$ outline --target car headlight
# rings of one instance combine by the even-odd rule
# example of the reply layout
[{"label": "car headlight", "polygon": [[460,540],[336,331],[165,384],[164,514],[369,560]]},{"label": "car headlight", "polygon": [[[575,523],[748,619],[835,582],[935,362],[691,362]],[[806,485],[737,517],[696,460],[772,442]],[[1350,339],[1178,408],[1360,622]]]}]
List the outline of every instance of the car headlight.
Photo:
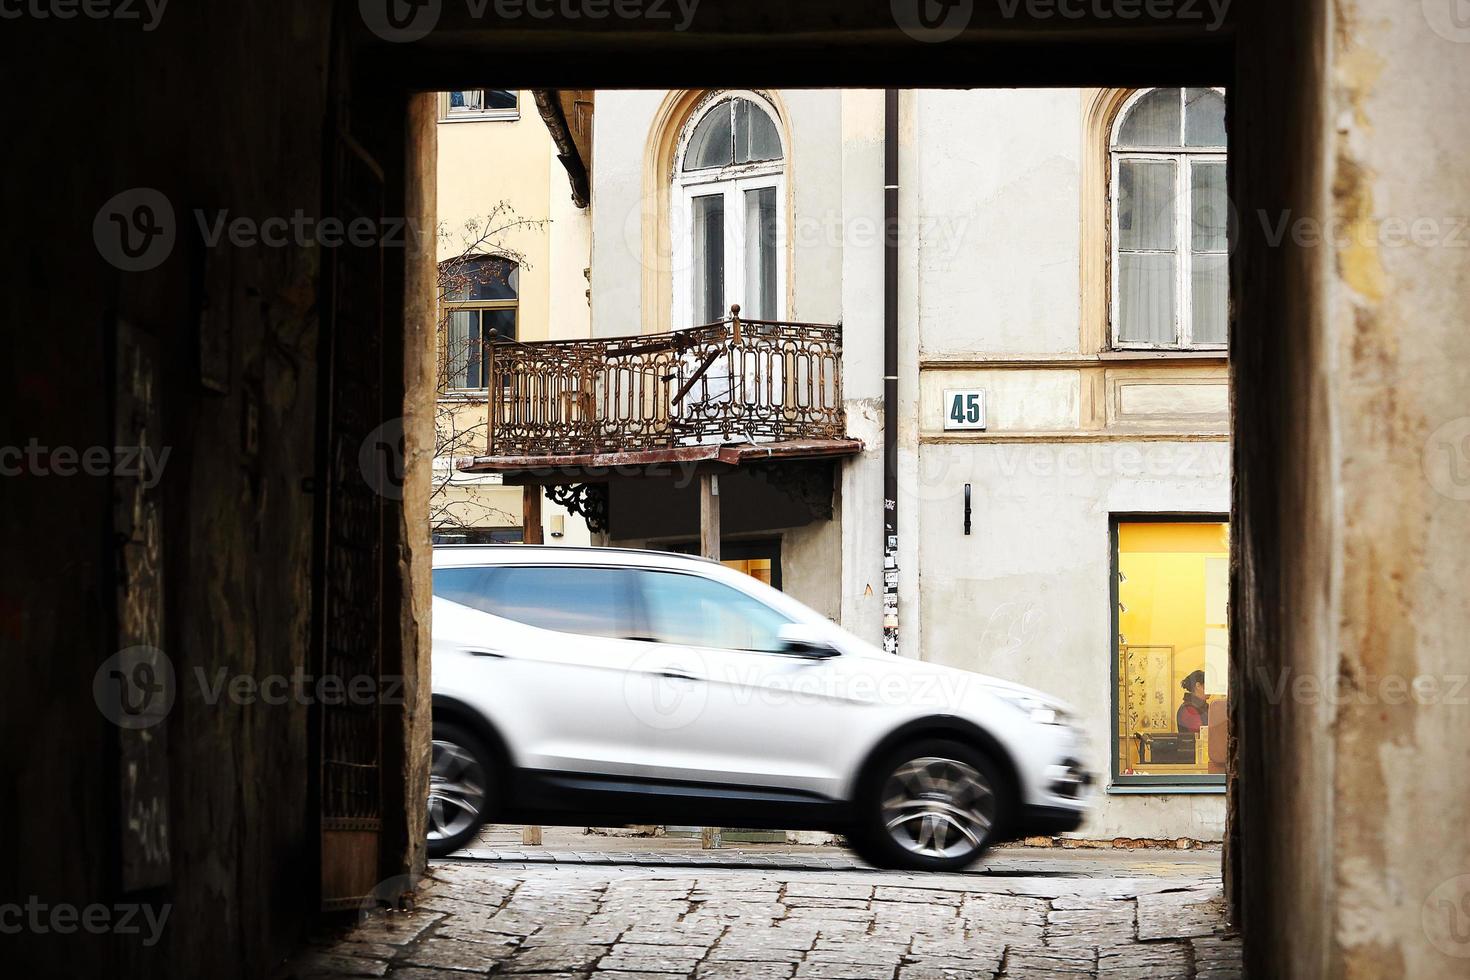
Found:
[{"label": "car headlight", "polygon": [[1054,702],[1043,700],[1034,696],[1006,689],[991,689],[991,693],[1025,713],[1033,723],[1049,725],[1069,725],[1071,720],[1070,715],[1066,709]]}]

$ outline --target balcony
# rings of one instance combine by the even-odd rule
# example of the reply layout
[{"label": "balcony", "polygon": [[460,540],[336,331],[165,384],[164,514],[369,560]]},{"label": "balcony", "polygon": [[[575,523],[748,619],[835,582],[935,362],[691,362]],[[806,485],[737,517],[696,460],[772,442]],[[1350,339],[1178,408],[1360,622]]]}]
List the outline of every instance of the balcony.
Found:
[{"label": "balcony", "polygon": [[647,458],[707,455],[722,447],[765,448],[766,455],[788,455],[792,446],[807,446],[802,455],[819,455],[827,443],[847,445],[842,395],[840,325],[741,319],[736,306],[726,320],[670,333],[590,340],[494,343],[488,351],[489,422],[486,468],[533,464],[536,460],[587,463],[593,457],[634,455]]}]

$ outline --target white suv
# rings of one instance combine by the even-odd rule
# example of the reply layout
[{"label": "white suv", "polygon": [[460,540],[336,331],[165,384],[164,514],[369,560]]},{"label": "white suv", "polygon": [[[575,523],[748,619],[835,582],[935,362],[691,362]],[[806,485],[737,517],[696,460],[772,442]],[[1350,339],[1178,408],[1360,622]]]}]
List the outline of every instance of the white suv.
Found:
[{"label": "white suv", "polygon": [[433,565],[433,752],[429,812],[429,852],[444,855],[468,843],[486,820],[549,825],[685,824],[772,829],[824,829],[842,833],[864,860],[881,867],[951,871],[971,863],[993,842],[1077,829],[1083,818],[1091,778],[1080,762],[1083,746],[1064,705],[1034,690],[969,672],[885,654],[778,591],[715,562],[659,552],[498,545],[436,547]]}]

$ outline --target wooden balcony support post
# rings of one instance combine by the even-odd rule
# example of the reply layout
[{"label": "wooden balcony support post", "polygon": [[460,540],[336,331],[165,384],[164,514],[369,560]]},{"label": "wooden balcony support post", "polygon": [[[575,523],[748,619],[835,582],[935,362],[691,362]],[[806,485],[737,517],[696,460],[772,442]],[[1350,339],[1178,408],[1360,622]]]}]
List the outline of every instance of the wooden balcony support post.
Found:
[{"label": "wooden balcony support post", "polygon": [[523,489],[522,511],[523,531],[523,542],[527,544],[543,545],[542,516],[542,501],[541,488],[536,485],[525,485]]},{"label": "wooden balcony support post", "polygon": [[718,474],[706,473],[700,476],[700,552],[702,556],[716,561],[720,561],[720,507]]}]

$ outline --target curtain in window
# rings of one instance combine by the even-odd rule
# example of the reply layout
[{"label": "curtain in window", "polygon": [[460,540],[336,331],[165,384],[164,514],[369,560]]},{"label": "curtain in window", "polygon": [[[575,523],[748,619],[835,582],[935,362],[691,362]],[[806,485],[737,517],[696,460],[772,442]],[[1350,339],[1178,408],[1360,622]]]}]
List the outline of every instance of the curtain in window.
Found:
[{"label": "curtain in window", "polygon": [[693,198],[694,267],[692,271],[693,277],[694,312],[697,324],[712,323],[723,318],[725,311],[724,262],[724,198],[721,193]]},{"label": "curtain in window", "polygon": [[744,191],[745,215],[746,305],[742,312],[747,317],[759,319],[774,318],[777,309],[776,298],[776,187],[762,187]]},{"label": "curtain in window", "polygon": [[1119,162],[1118,241],[1119,339],[1126,342],[1165,345],[1175,343],[1175,292],[1177,252],[1175,230],[1176,164],[1171,160],[1124,159]]},{"label": "curtain in window", "polygon": [[1226,191],[1226,164],[1218,161],[1195,161],[1191,168],[1191,248],[1192,340],[1200,344],[1226,344],[1228,309],[1228,201]]},{"label": "curtain in window", "polygon": [[447,332],[447,347],[449,387],[459,389],[480,387],[479,326],[479,310],[454,310],[449,313]]}]

